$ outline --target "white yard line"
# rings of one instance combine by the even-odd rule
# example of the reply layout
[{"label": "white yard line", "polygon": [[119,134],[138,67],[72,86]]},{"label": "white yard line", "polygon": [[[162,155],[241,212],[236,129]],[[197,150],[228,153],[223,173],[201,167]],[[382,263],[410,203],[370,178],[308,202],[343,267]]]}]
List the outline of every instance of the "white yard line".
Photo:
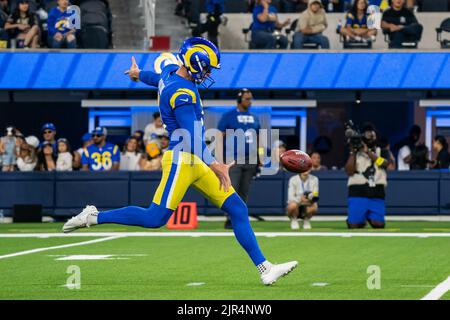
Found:
[{"label": "white yard line", "polygon": [[[450,222],[450,216],[436,215],[403,215],[399,216],[391,215],[386,215],[386,221],[417,221],[440,222]],[[329,222],[333,222],[346,221],[347,217],[346,215],[318,215],[313,217],[313,221]],[[198,221],[223,222],[227,219],[223,216],[207,216],[202,215],[198,216]],[[273,216],[263,216],[259,216],[266,221],[283,221],[285,222],[290,221],[288,217],[283,215]],[[256,221],[258,220],[250,215],[250,221]]]},{"label": "white yard line", "polygon": [[[234,233],[230,231],[231,232],[83,232],[66,234],[60,233],[6,233],[0,234],[0,238],[39,238],[62,237],[234,237]],[[450,233],[404,233],[368,232],[256,232],[255,235],[262,237],[416,237],[420,238],[437,237],[450,237]],[[100,239],[92,241],[99,241]]]},{"label": "white yard line", "polygon": [[440,283],[432,290],[425,296],[420,300],[439,300],[443,295],[449,291],[450,291],[450,275],[447,279]]},{"label": "white yard line", "polygon": [[78,246],[86,245],[105,241],[113,240],[118,238],[125,237],[122,235],[114,235],[116,236],[111,236],[104,238],[97,239],[86,241],[68,244],[50,247],[38,248],[30,250],[22,251],[14,253],[3,255],[0,256],[0,260],[13,257],[35,253],[49,250],[60,249]]}]

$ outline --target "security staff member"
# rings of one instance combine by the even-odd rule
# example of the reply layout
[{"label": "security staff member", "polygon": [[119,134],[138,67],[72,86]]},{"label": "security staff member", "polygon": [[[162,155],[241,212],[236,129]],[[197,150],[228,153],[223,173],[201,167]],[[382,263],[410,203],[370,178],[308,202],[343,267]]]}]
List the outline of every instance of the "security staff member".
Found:
[{"label": "security staff member", "polygon": [[[221,131],[224,138],[224,149],[218,144],[216,158],[226,160],[227,164],[231,158],[236,161],[236,165],[230,169],[230,176],[233,187],[245,203],[248,199],[249,189],[253,178],[256,174],[260,162],[258,154],[258,132],[260,128],[260,123],[258,117],[249,111],[251,106],[253,97],[251,91],[247,89],[241,89],[237,96],[237,107],[225,113],[219,121],[218,129]],[[224,228],[231,229],[231,223],[228,217]],[[220,151],[225,151],[225,158],[221,158]]]}]

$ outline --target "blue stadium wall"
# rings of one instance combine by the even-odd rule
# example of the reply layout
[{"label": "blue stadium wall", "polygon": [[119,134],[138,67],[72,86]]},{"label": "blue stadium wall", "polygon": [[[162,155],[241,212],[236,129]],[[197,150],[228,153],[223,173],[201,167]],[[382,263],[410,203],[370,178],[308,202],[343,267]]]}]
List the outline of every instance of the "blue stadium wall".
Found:
[{"label": "blue stadium wall", "polygon": [[[440,89],[450,89],[450,52],[388,52],[302,53],[296,52],[270,53],[224,52],[221,58],[222,69],[213,74],[216,80],[215,89],[251,88],[268,89]],[[135,56],[141,68],[152,70],[152,63],[157,55],[156,53],[119,53],[107,52],[103,53],[51,52],[0,52],[0,90],[31,89],[53,89],[88,90],[92,89],[119,90],[147,89],[144,84],[131,82],[122,72],[129,68],[131,56]]]}]

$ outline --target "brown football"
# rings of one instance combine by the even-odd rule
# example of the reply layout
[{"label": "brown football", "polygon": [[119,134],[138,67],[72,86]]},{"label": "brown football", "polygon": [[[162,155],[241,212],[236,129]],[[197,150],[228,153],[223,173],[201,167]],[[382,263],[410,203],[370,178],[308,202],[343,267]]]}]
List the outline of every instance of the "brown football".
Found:
[{"label": "brown football", "polygon": [[289,150],[281,154],[280,159],[283,166],[289,171],[296,173],[302,173],[307,171],[311,169],[312,165],[312,161],[308,154],[302,151],[298,150]]}]

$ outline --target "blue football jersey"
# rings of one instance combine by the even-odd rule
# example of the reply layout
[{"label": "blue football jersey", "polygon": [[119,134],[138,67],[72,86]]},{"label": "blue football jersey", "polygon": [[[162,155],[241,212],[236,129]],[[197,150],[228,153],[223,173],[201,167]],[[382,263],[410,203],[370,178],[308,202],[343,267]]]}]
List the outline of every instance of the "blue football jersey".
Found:
[{"label": "blue football jersey", "polygon": [[110,143],[106,142],[104,146],[100,148],[94,144],[91,145],[84,149],[83,152],[81,161],[82,165],[89,165],[89,169],[92,171],[104,171],[111,170],[112,166],[114,162],[120,162],[120,154],[118,146]]}]

